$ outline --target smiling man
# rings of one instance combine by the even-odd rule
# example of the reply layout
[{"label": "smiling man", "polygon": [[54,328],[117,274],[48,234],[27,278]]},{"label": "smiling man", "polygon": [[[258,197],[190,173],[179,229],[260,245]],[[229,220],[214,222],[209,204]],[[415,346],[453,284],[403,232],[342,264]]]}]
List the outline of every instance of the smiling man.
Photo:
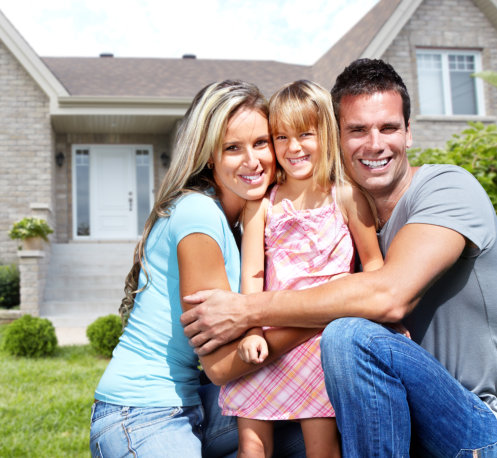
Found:
[{"label": "smiling man", "polygon": [[[200,292],[187,299],[199,305],[182,316],[185,332],[199,353],[209,352],[254,326],[327,326],[322,339],[322,358],[328,393],[336,412],[344,456],[406,456],[418,453],[422,456],[455,456],[462,451],[470,456],[497,456],[497,281],[497,216],[485,192],[471,175],[459,167],[448,165],[428,165],[418,168],[409,167],[406,151],[412,143],[409,121],[410,101],[404,82],[391,66],[380,60],[361,59],[352,63],[338,78],[332,92],[339,125],[343,157],[350,176],[373,196],[380,222],[379,241],[386,260],[383,268],[373,272],[360,272],[308,290],[267,292],[246,296],[218,291]],[[381,324],[402,320],[410,332],[412,341]]]}]

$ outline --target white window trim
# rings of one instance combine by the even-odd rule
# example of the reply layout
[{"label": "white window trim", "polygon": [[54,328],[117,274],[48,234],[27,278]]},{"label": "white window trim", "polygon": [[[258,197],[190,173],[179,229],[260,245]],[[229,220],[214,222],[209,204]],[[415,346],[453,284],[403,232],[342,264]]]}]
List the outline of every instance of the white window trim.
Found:
[{"label": "white window trim", "polygon": [[[442,58],[442,75],[444,95],[444,104],[446,108],[446,113],[438,115],[436,117],[452,117],[457,116],[458,118],[473,117],[481,117],[486,116],[484,98],[484,90],[482,78],[475,78],[476,100],[476,105],[477,115],[454,115],[452,111],[452,100],[450,90],[450,81],[448,57],[450,55],[473,55],[475,59],[475,73],[482,71],[481,58],[481,52],[473,49],[451,49],[429,48],[416,48],[416,57],[420,54],[440,54]],[[420,116],[428,116],[421,113]],[[418,68],[416,64],[416,68],[418,72]],[[418,85],[418,91],[420,90]]]}]

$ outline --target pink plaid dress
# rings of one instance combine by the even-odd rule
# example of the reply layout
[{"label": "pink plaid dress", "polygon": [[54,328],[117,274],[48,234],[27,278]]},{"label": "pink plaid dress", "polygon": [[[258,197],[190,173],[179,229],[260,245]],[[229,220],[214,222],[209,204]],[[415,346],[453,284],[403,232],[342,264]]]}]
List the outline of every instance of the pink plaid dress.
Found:
[{"label": "pink plaid dress", "polygon": [[[266,263],[265,270],[265,290],[288,289],[303,289],[326,282],[336,275],[352,272],[354,260],[354,248],[349,230],[335,201],[335,191],[333,187],[333,203],[325,207],[297,211],[289,199],[282,200],[283,214],[272,214],[272,208],[278,186],[274,186],[271,192],[266,221],[265,236]],[[323,373],[320,361],[320,333],[260,370],[229,383],[222,387],[219,400],[223,415],[236,416],[264,420],[282,420],[321,417],[334,417],[335,413],[326,393]]]}]

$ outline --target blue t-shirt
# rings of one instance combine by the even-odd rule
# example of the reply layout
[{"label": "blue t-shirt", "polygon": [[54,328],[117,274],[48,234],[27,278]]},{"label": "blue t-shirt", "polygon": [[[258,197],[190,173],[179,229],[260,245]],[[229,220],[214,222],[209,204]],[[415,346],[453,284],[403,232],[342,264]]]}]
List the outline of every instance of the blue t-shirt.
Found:
[{"label": "blue t-shirt", "polygon": [[[201,404],[198,393],[199,381],[198,359],[184,334],[180,319],[182,311],[179,290],[179,276],[177,256],[177,245],[186,236],[193,233],[203,233],[213,238],[221,249],[230,286],[233,291],[239,291],[240,273],[240,258],[239,251],[227,220],[218,202],[206,195],[198,193],[190,193],[178,199],[168,218],[160,218],[155,224],[147,240],[145,248],[146,266],[149,276],[149,282],[145,290],[137,294],[131,315],[110,362],[95,392],[95,399],[118,405],[144,407],[187,406]],[[146,283],[145,273],[140,271],[139,289]]]}]

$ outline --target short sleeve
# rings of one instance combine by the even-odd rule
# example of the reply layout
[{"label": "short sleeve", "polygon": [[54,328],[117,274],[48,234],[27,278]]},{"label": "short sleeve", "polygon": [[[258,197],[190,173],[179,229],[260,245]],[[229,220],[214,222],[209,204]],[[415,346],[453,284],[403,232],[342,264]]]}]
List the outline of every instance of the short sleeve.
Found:
[{"label": "short sleeve", "polygon": [[176,245],[185,237],[193,233],[200,233],[208,235],[216,241],[224,253],[225,243],[225,226],[223,222],[225,218],[224,214],[218,206],[215,200],[208,196],[198,193],[190,193],[180,198],[176,204],[170,218],[170,234],[175,245]]},{"label": "short sleeve", "polygon": [[407,224],[418,223],[437,225],[451,229],[458,232],[476,245],[480,251],[490,247],[495,241],[495,213],[487,194],[475,178],[463,168],[447,165],[433,165],[426,168],[422,174],[421,183],[414,187],[414,191],[409,198],[409,206]]}]

